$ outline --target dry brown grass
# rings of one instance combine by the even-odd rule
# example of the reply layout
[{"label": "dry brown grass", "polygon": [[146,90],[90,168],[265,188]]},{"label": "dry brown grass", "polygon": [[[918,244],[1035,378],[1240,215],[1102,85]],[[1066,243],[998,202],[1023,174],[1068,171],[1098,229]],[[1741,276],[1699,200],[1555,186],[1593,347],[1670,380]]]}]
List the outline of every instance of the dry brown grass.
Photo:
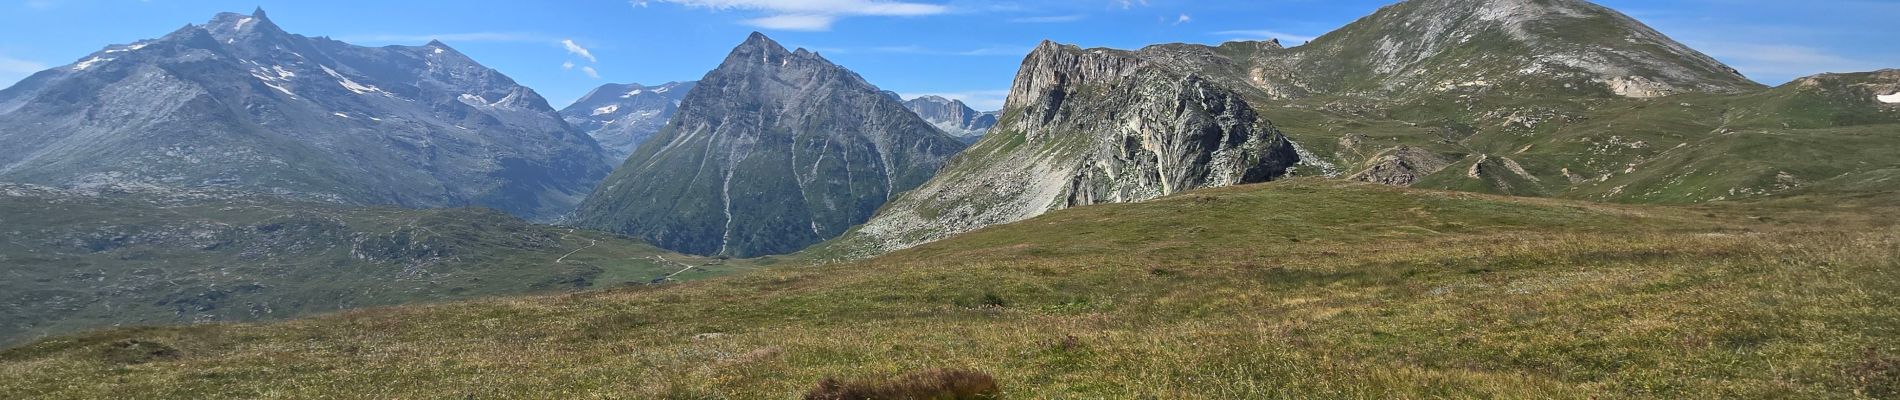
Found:
[{"label": "dry brown grass", "polygon": [[817,386],[805,394],[804,400],[993,400],[1002,398],[1002,391],[995,378],[982,372],[959,369],[931,369],[895,377],[864,379],[846,381],[835,378],[826,378],[820,381]]}]

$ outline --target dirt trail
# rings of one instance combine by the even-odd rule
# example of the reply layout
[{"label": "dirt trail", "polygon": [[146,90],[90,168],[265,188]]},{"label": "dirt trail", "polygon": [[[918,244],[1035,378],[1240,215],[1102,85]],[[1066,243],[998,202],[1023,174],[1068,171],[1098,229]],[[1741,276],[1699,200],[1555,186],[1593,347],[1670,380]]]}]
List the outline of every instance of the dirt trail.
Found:
[{"label": "dirt trail", "polygon": [[[553,263],[559,264],[563,263],[566,258],[579,252],[598,245],[598,240],[589,238],[590,244],[569,252],[557,258]],[[563,238],[570,237],[575,230],[571,228],[568,233],[563,235]]]}]

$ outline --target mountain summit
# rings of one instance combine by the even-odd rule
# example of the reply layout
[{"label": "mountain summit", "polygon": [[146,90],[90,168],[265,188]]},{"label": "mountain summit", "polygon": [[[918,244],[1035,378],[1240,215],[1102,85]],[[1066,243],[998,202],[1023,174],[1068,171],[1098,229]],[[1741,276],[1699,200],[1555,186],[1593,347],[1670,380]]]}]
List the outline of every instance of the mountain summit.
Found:
[{"label": "mountain summit", "polygon": [[677,110],[679,104],[697,82],[671,82],[655,86],[646,86],[638,84],[607,84],[599,87],[561,111],[561,115],[568,122],[596,139],[616,163],[624,161],[638,146],[665,126]]},{"label": "mountain summit", "polygon": [[388,204],[417,207],[482,205],[533,219],[549,220],[568,212],[610,168],[595,141],[564,123],[538,93],[436,41],[424,46],[360,47],[333,40],[285,33],[260,10],[251,14],[222,13],[204,25],[189,25],[161,38],[106,48],[69,65],[41,72],[0,93],[0,180],[64,186],[128,183],[165,186],[239,189],[355,204]]},{"label": "mountain summit", "polygon": [[1286,95],[1363,93],[1405,97],[1473,87],[1499,88],[1511,91],[1578,94],[1607,94],[1625,97],[1646,98],[1686,92],[1729,93],[1762,88],[1732,68],[1688,47],[1615,10],[1581,0],[1410,0],[1387,7],[1300,47],[1262,46],[1247,73],[1255,85]]},{"label": "mountain summit", "polygon": [[575,221],[581,226],[635,235],[664,248],[687,253],[744,257],[791,252],[836,236],[867,219],[889,199],[928,180],[964,144],[939,131],[856,74],[802,48],[791,52],[763,35],[754,33],[691,90],[668,125],[641,146],[578,210]]}]

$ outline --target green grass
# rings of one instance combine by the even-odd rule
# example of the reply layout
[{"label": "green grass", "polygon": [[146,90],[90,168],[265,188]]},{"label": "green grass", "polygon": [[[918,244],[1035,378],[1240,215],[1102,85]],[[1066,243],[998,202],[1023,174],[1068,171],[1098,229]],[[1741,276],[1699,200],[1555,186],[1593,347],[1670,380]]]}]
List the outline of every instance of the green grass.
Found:
[{"label": "green grass", "polygon": [[47,196],[0,196],[0,227],[7,233],[0,246],[0,344],[112,326],[280,319],[351,308],[643,284],[694,265],[675,280],[699,279],[752,269],[758,264],[681,256],[616,235],[529,224],[499,212],[475,209],[427,210],[346,207],[255,198],[177,202],[135,196]]},{"label": "green grass", "polygon": [[677,285],[352,311],[279,323],[124,329],[46,340],[0,352],[0,397],[285,398],[351,397],[778,398],[797,396],[828,377],[852,380],[940,368],[982,371],[995,377],[1008,398],[1624,398],[1628,397],[1859,398],[1892,396],[1899,387],[1900,317],[1893,291],[1900,283],[1900,232],[1893,225],[1893,196],[1793,197],[1772,203],[1664,207],[1602,204],[1401,189],[1316,179],[1191,192],[1146,203],[1084,207],[1057,212],[856,263],[781,267]]}]

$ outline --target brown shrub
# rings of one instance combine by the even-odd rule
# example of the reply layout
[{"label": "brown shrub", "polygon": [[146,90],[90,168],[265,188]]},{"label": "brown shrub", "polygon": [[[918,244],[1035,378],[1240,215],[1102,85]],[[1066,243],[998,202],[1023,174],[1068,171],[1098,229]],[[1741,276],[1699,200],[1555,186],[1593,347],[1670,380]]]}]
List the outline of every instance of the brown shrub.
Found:
[{"label": "brown shrub", "polygon": [[832,378],[821,380],[817,386],[806,394],[805,400],[984,400],[1001,398],[1000,387],[993,377],[984,373],[970,370],[950,369],[931,369],[894,378],[858,380],[847,382]]}]

